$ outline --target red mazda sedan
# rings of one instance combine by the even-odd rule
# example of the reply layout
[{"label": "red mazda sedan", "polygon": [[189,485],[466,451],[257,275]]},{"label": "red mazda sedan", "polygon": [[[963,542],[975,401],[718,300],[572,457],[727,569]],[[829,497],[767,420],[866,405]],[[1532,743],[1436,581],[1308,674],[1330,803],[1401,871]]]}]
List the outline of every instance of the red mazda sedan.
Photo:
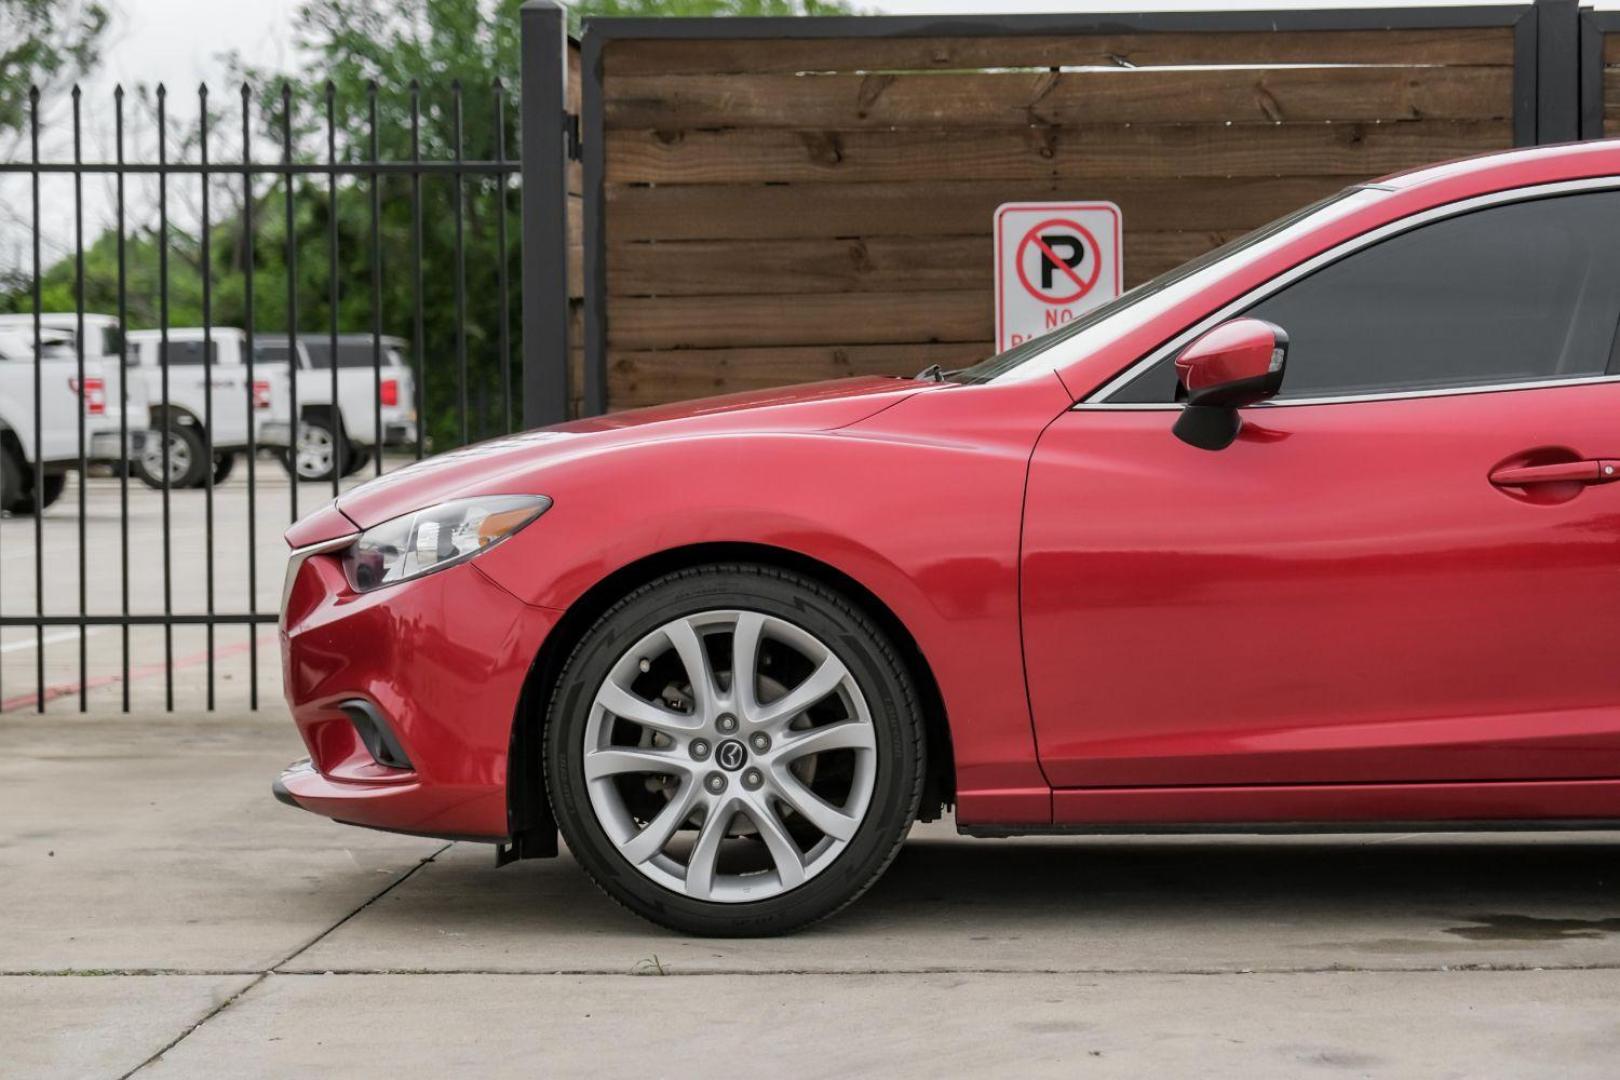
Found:
[{"label": "red mazda sedan", "polygon": [[556,854],[557,834],[609,895],[658,924],[697,934],[750,935],[788,931],[838,910],[875,882],[916,821],[954,809],[959,831],[991,837],[1034,832],[1612,826],[1620,821],[1620,486],[1620,374],[1620,146],[1594,143],[1474,158],[1348,189],[1136,289],[1053,334],[958,372],[847,380],[588,419],[453,452],[363,485],[293,527],[282,625],[286,695],[310,755],[276,782],[282,800],[347,823],[500,844],[499,861]]}]

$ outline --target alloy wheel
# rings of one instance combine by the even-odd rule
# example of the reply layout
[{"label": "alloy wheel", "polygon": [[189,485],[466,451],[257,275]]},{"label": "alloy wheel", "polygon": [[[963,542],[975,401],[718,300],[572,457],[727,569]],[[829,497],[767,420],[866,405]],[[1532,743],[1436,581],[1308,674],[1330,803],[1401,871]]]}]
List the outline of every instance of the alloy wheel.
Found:
[{"label": "alloy wheel", "polygon": [[752,611],[715,610],[675,619],[642,638],[618,658],[595,694],[584,732],[584,775],[594,816],[620,855],[641,874],[666,888],[696,900],[733,903],[767,899],[795,889],[833,863],[859,830],[873,797],[878,742],[866,698],[842,660],[817,636],[783,619]]},{"label": "alloy wheel", "polygon": [[[170,488],[184,486],[186,477],[190,475],[193,463],[190,443],[179,432],[171,431],[168,435],[168,464],[167,477]],[[146,440],[142,450],[142,467],[147,476],[161,486],[165,474],[162,432],[157,432],[156,437]]]},{"label": "alloy wheel", "polygon": [[295,457],[297,473],[302,479],[323,479],[331,475],[335,451],[335,440],[331,431],[323,426],[314,424],[302,424],[299,429]]}]

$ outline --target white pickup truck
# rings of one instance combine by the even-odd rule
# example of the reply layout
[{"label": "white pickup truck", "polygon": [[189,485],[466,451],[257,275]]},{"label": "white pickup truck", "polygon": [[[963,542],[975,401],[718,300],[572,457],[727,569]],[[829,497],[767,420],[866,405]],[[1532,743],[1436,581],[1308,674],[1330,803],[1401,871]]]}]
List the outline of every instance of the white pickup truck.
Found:
[{"label": "white pickup truck", "polygon": [[[80,413],[84,420],[84,463],[105,463],[121,468],[140,455],[145,439],[149,412],[140,380],[131,380],[127,393],[128,423],[124,424],[124,395],[117,320],[109,316],[85,315],[83,382],[79,379],[78,315],[41,314],[38,363],[39,423],[36,459],[35,393],[36,345],[33,315],[0,315],[0,509],[13,514],[38,513],[60,498],[69,472],[80,467]],[[36,490],[37,474],[43,472],[43,484]]]},{"label": "white pickup truck", "polygon": [[[299,425],[297,445],[282,457],[289,472],[304,480],[330,480],[333,475],[350,475],[365,467],[384,447],[415,445],[418,422],[413,374],[406,359],[408,345],[401,339],[384,335],[376,345],[370,334],[341,334],[337,340],[337,410],[332,410],[332,341],[327,333],[298,334],[300,360],[297,383]],[[284,362],[271,377],[271,419],[262,430],[262,440],[269,445],[288,446],[292,427],[291,382],[285,363],[289,343],[285,336],[261,336],[263,357]]]},{"label": "white pickup truck", "polygon": [[[163,485],[165,460],[163,450],[164,415],[168,420],[168,477],[171,488],[202,487],[209,481],[221,484],[229,474],[237,457],[249,448],[249,405],[256,439],[272,416],[271,391],[276,373],[286,371],[285,340],[273,356],[255,339],[253,373],[249,380],[245,331],[232,327],[172,327],[165,333],[156,329],[128,333],[128,366],[139,373],[152,406],[151,427],[153,433],[140,460],[140,478],[155,489]],[[163,371],[165,358],[168,369],[167,399],[163,395]],[[210,429],[208,407],[211,396],[213,409]],[[211,430],[212,462],[207,461]]]}]

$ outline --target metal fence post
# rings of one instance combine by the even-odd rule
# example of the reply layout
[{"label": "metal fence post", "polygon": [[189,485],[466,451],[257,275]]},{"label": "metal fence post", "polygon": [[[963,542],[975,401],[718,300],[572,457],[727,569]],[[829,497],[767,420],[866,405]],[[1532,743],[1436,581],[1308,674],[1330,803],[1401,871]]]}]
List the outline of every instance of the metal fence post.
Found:
[{"label": "metal fence post", "polygon": [[568,349],[567,142],[565,135],[567,60],[566,11],[553,0],[530,0],[521,8],[521,237],[522,418],[525,429],[566,420],[569,396]]},{"label": "metal fence post", "polygon": [[1537,78],[1536,143],[1542,144],[1572,141],[1580,138],[1581,97],[1580,92],[1580,16],[1577,0],[1537,0]]},{"label": "metal fence post", "polygon": [[[1589,9],[1581,9],[1578,16],[1579,26],[1580,65],[1578,74],[1580,99],[1580,139],[1596,139],[1604,137],[1605,104],[1604,99],[1604,48],[1605,26],[1599,14]],[[1612,19],[1614,13],[1606,13]]]}]

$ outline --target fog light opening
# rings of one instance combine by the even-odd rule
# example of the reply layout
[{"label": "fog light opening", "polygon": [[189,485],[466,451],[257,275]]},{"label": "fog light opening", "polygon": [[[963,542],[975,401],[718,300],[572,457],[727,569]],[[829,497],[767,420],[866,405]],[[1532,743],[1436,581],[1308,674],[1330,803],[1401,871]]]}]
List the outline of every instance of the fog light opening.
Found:
[{"label": "fog light opening", "polygon": [[339,707],[351,721],[364,747],[377,763],[395,769],[410,770],[414,768],[395,735],[374,706],[368,702],[360,700],[350,700],[342,703]]}]

